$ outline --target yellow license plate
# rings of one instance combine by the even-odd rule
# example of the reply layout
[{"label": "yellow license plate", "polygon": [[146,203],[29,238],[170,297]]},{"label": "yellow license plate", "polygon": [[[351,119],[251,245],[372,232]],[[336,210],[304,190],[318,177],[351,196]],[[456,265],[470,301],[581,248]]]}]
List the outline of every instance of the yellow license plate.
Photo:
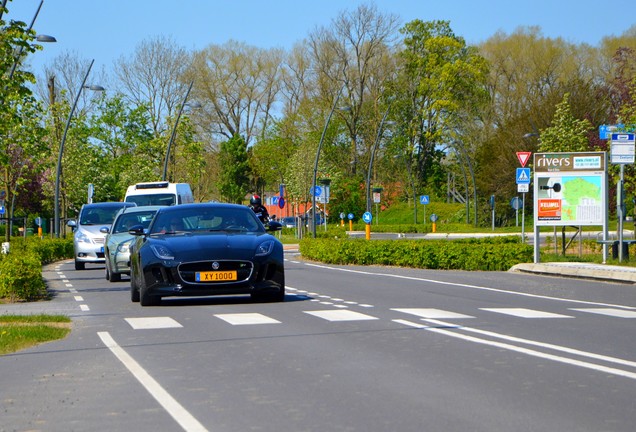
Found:
[{"label": "yellow license plate", "polygon": [[211,271],[207,272],[195,272],[195,280],[198,282],[214,282],[233,281],[237,280],[237,271]]}]

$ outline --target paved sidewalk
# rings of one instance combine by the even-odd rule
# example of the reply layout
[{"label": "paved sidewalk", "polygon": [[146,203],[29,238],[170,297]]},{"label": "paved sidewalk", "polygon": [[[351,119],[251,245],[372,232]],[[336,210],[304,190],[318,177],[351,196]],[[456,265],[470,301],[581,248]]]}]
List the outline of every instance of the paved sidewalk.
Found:
[{"label": "paved sidewalk", "polygon": [[518,264],[512,267],[509,271],[516,272],[521,272],[562,277],[571,277],[632,284],[636,282],[636,267],[610,265],[574,262],[551,262],[546,263],[530,263]]}]

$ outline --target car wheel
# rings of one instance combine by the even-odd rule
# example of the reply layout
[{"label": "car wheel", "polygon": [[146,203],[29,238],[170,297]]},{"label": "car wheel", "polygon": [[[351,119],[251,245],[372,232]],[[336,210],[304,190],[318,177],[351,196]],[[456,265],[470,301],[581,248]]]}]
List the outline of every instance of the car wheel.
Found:
[{"label": "car wheel", "polygon": [[81,262],[80,262],[76,260],[75,263],[75,270],[85,270],[85,263]]},{"label": "car wheel", "polygon": [[139,289],[140,302],[141,306],[155,306],[160,304],[162,298],[155,296],[153,296],[149,293],[147,288],[142,284]]},{"label": "car wheel", "polygon": [[131,301],[137,303],[135,302],[140,302],[140,294],[135,282],[135,280],[131,272],[131,288],[130,286],[131,294]]},{"label": "car wheel", "polygon": [[117,282],[121,281],[121,275],[122,274],[118,273],[111,272],[110,275],[110,279],[108,279],[112,282]]},{"label": "car wheel", "polygon": [[111,281],[111,275],[108,267],[108,263],[106,263],[105,266],[105,278],[107,281]]},{"label": "car wheel", "polygon": [[279,291],[273,292],[262,292],[252,293],[251,296],[252,300],[256,302],[284,302],[285,296],[285,290],[283,286]]}]

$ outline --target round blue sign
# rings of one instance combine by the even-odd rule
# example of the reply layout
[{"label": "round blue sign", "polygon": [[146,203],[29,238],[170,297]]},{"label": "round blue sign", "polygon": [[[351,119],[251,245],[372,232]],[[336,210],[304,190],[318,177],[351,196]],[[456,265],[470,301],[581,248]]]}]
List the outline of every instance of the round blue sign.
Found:
[{"label": "round blue sign", "polygon": [[363,215],[363,221],[366,223],[370,223],[372,219],[372,214],[369,212],[365,212]]},{"label": "round blue sign", "polygon": [[278,200],[278,207],[281,209],[283,209],[285,205],[285,199],[282,197],[281,196]]},{"label": "round blue sign", "polygon": [[354,218],[354,214],[352,213],[348,213],[347,217],[348,217],[349,220],[353,220]]},{"label": "round blue sign", "polygon": [[438,220],[438,216],[436,214],[432,214],[430,217],[431,222],[435,223]]},{"label": "round blue sign", "polygon": [[344,219],[345,218],[345,214],[346,213],[342,212],[340,214],[340,219]]}]

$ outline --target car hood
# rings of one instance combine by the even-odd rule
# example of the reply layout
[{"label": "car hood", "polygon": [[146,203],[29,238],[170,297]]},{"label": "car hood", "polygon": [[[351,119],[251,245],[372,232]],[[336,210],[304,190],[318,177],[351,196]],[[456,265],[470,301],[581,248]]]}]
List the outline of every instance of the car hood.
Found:
[{"label": "car hood", "polygon": [[162,244],[169,248],[174,254],[176,259],[180,261],[191,261],[213,259],[249,259],[254,256],[257,247],[262,243],[269,240],[274,242],[275,244],[272,254],[282,253],[282,246],[277,238],[265,233],[253,233],[247,234],[243,233],[239,234],[217,232],[213,233],[198,235],[182,235],[178,234],[174,235],[165,235],[153,238],[153,242]]}]

